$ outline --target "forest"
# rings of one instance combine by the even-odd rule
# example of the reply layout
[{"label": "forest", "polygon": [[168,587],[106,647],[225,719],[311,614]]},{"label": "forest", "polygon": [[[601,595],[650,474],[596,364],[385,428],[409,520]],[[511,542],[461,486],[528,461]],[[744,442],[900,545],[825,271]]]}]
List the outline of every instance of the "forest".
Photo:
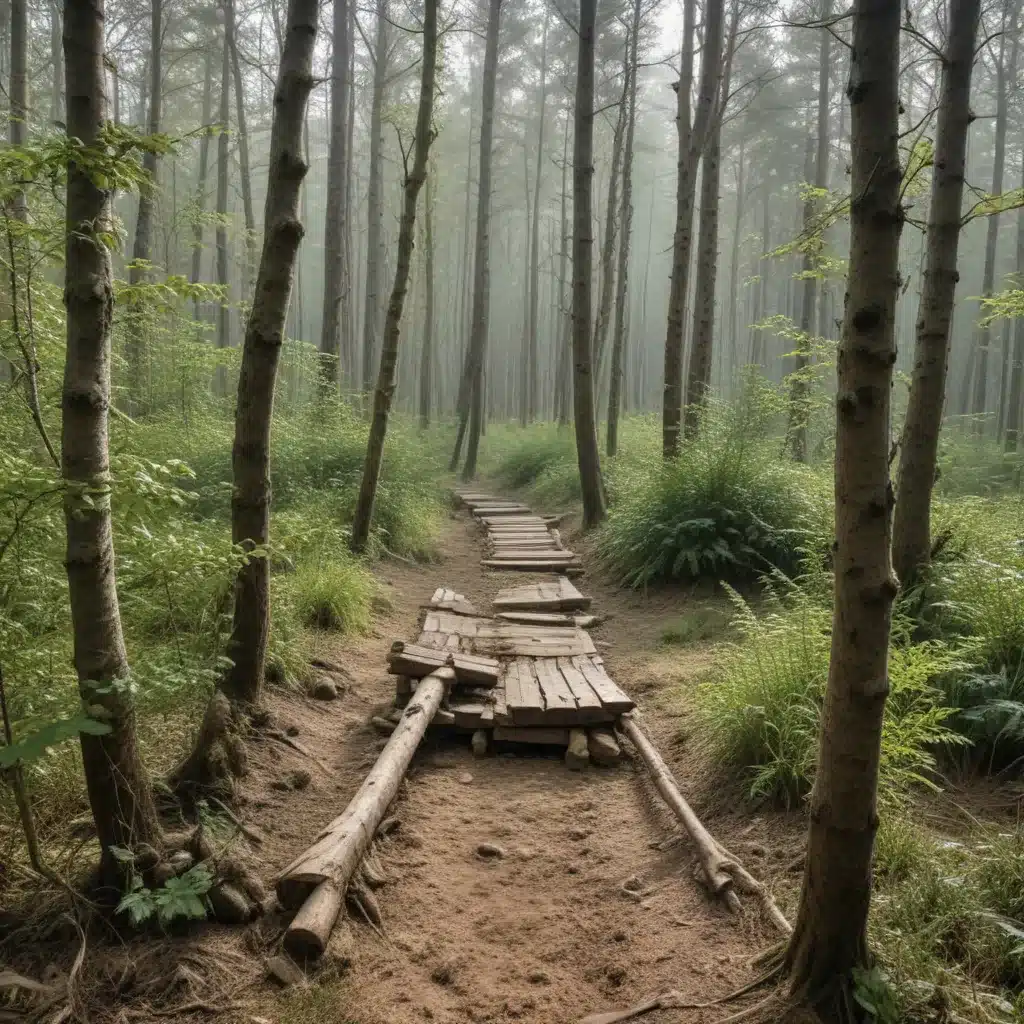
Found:
[{"label": "forest", "polygon": [[[617,1021],[1024,1024],[1024,52],[1022,0],[488,0],[0,0],[0,491],[0,1022],[299,1024],[612,1024]],[[510,611],[524,587],[550,600],[551,572],[574,601]],[[510,710],[532,677],[543,694],[536,721]],[[587,727],[553,713],[554,677]]]}]

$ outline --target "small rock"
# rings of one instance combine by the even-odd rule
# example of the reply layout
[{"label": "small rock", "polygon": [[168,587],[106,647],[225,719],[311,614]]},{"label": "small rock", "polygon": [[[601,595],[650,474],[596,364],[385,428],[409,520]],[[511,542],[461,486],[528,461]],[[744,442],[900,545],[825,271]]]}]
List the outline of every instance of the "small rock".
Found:
[{"label": "small rock", "polygon": [[567,873],[571,875],[575,875],[579,873],[580,869],[578,865],[572,863],[568,864],[566,869]]},{"label": "small rock", "polygon": [[266,964],[267,976],[285,988],[304,984],[306,979],[303,972],[295,962],[288,958],[280,955],[270,957]]},{"label": "small rock", "polygon": [[499,845],[485,842],[478,845],[476,849],[477,855],[485,859],[503,859],[506,855],[505,850]]},{"label": "small rock", "polygon": [[240,889],[230,882],[221,882],[210,889],[207,895],[216,920],[225,924],[242,924],[247,922],[252,915],[252,907],[248,899]]},{"label": "small rock", "polygon": [[383,734],[389,735],[395,731],[396,723],[380,716],[374,715],[370,720],[370,724],[374,729]]},{"label": "small rock", "polygon": [[600,765],[611,766],[618,764],[621,759],[621,749],[613,731],[609,729],[590,729],[588,736],[588,750],[590,758]]},{"label": "small rock", "polygon": [[172,868],[175,876],[181,875],[191,869],[195,861],[193,855],[187,850],[182,849],[175,852],[168,858],[168,862]]},{"label": "small rock", "polygon": [[473,733],[471,741],[471,745],[473,753],[476,757],[482,757],[486,755],[488,747],[488,736],[486,730],[478,730]]},{"label": "small rock", "polygon": [[431,980],[437,984],[443,986],[447,986],[453,983],[455,979],[455,969],[453,965],[448,963],[444,963],[435,967],[431,973]]},{"label": "small rock", "polygon": [[294,737],[300,735],[300,730],[298,726],[294,724],[290,724],[285,727],[285,732],[287,736]]},{"label": "small rock", "polygon": [[464,772],[459,774],[457,779],[460,784],[469,785],[475,780],[472,774],[468,772]]},{"label": "small rock", "polygon": [[589,837],[591,834],[591,830],[575,827],[568,831],[568,839],[575,841],[581,841]]},{"label": "small rock", "polygon": [[585,730],[577,728],[570,730],[570,740],[565,755],[566,766],[571,770],[582,770],[586,768],[590,761],[588,746],[587,734]]},{"label": "small rock", "polygon": [[643,883],[639,876],[635,875],[632,875],[623,882],[621,887],[624,891],[638,893],[642,891],[643,887]]},{"label": "small rock", "polygon": [[535,970],[528,973],[527,980],[532,984],[550,984],[550,976],[544,970]]},{"label": "small rock", "polygon": [[623,942],[627,940],[628,936],[625,930],[621,929],[617,929],[612,934],[613,941],[618,942]]},{"label": "small rock", "polygon": [[312,695],[315,699],[327,701],[331,701],[337,699],[339,695],[336,683],[328,677],[324,676],[317,679],[312,690]]},{"label": "small rock", "polygon": [[767,850],[763,845],[755,843],[750,843],[747,848],[749,854],[754,857],[763,858],[767,856]]}]

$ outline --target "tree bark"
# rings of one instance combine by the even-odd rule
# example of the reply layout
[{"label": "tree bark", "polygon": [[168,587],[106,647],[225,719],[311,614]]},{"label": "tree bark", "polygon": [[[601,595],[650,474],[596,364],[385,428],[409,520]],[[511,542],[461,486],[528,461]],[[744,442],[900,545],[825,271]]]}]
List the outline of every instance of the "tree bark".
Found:
[{"label": "tree bark", "polygon": [[[1017,451],[1024,410],[1024,318],[1018,317],[1013,320],[1013,346],[1010,370],[1010,380],[1008,394],[1004,445],[1006,451],[1011,453]],[[1017,212],[1016,265],[1017,288],[1024,286],[1024,207],[1020,207]],[[1022,156],[1022,171],[1024,171],[1024,156]],[[1024,188],[1024,173],[1022,173],[1022,188]]]},{"label": "tree bark", "polygon": [[528,332],[526,405],[528,422],[533,422],[538,416],[538,397],[539,375],[538,359],[539,273],[540,258],[539,253],[541,184],[544,155],[545,121],[547,93],[547,42],[549,22],[549,14],[546,8],[542,35],[540,77],[540,96],[531,235],[529,293],[529,323]]},{"label": "tree bark", "polygon": [[597,0],[580,0],[580,14],[573,158],[573,294],[572,309],[573,405],[577,455],[583,503],[583,529],[597,526],[606,516],[605,501],[597,436],[593,372],[592,307],[593,218],[592,213],[595,49]]},{"label": "tree bark", "polygon": [[[318,17],[317,0],[290,0],[286,33],[275,93],[270,145],[268,186],[264,214],[264,239],[252,306],[245,334],[238,385],[233,453],[232,541],[247,550],[264,549],[269,540],[270,503],[270,443],[274,390],[296,261],[304,229],[298,218],[300,190],[306,171],[302,134],[308,97],[314,83],[312,64]],[[236,575],[232,632],[227,652],[232,664],[221,681],[221,689],[234,702],[253,706],[261,697],[269,622],[269,558],[261,551],[252,556]]]},{"label": "tree bark", "polygon": [[[810,340],[814,327],[818,282],[816,277],[815,254],[810,238],[814,231],[814,221],[820,202],[812,196],[805,201],[803,212],[803,233],[805,248],[802,264],[803,280],[801,311],[799,327],[802,336],[797,345],[794,376],[791,381],[788,432],[788,445],[792,458],[799,462],[806,462],[808,457],[807,432],[810,391],[809,384],[804,375],[810,359]],[[816,146],[813,184],[818,190],[828,188],[829,112],[829,99],[831,35],[827,28],[820,29],[819,72],[817,107]],[[822,21],[826,21],[832,14],[832,0],[822,0],[820,15]]]},{"label": "tree bark", "polygon": [[365,278],[362,361],[362,390],[368,394],[372,387],[379,318],[379,297],[383,267],[383,154],[382,117],[388,67],[388,0],[376,0],[376,34],[373,87],[371,99],[369,177],[367,200],[367,250]]},{"label": "tree bark", "polygon": [[952,0],[949,12],[949,31],[941,82],[925,258],[915,342],[914,367],[900,446],[897,496],[893,532],[893,557],[896,574],[906,587],[929,561],[931,541],[930,513],[944,403],[956,285],[959,279],[957,265],[968,132],[973,116],[970,107],[970,89],[981,0]]},{"label": "tree bark", "polygon": [[[134,704],[118,605],[110,508],[111,486],[108,446],[113,288],[110,255],[103,237],[110,226],[109,195],[95,184],[87,168],[71,161],[67,169],[65,302],[67,314],[67,347],[62,400],[62,474],[65,486],[66,556],[75,662],[80,694],[92,717],[110,727],[105,735],[82,734],[81,743],[87,790],[101,848],[101,876],[105,884],[119,888],[121,879],[112,848],[162,843],[150,785],[137,746]],[[89,147],[98,147],[106,115],[104,80],[104,0],[65,0],[63,45],[66,65],[68,134]]]},{"label": "tree bark", "polygon": [[428,168],[425,184],[424,236],[425,262],[425,306],[420,364],[419,391],[419,417],[421,429],[427,429],[430,424],[432,399],[433,373],[435,358],[434,343],[435,293],[434,207],[433,182],[436,171],[433,175]]},{"label": "tree bark", "polygon": [[566,127],[563,137],[563,156],[561,168],[560,220],[561,230],[558,288],[558,305],[555,336],[557,340],[555,394],[555,409],[557,422],[561,426],[567,426],[569,418],[569,384],[571,361],[571,317],[567,311],[570,305],[567,295],[570,236],[568,209],[568,165],[569,120],[567,115]]},{"label": "tree bark", "polygon": [[[212,113],[213,50],[209,44],[205,49],[205,65],[202,107],[202,133],[199,143],[198,168],[195,202],[195,219],[193,230],[190,282],[195,284],[200,282],[202,273],[202,259],[204,240],[204,222],[209,160],[210,138],[209,130]],[[199,320],[201,315],[201,304],[197,297],[193,302],[194,319]]]},{"label": "tree bark", "polygon": [[476,228],[474,255],[474,281],[471,330],[464,369],[459,391],[457,410],[459,422],[457,443],[453,456],[453,469],[458,463],[462,437],[466,432],[466,420],[469,419],[467,451],[462,473],[463,479],[470,480],[475,476],[479,442],[483,426],[483,412],[484,364],[486,355],[490,304],[490,231],[493,149],[494,115],[498,59],[498,40],[502,0],[489,0],[489,8],[483,72]]},{"label": "tree bark", "polygon": [[345,288],[344,241],[346,229],[346,187],[348,126],[347,121],[349,82],[349,0],[334,0],[333,21],[333,43],[327,189],[325,219],[324,286],[320,346],[320,383],[323,394],[337,394],[340,377],[339,370],[347,376],[351,374],[352,366],[340,368],[342,305]]},{"label": "tree bark", "polygon": [[[763,180],[761,249],[762,254],[758,271],[758,281],[754,321],[757,325],[763,321],[767,306],[767,278],[769,266],[770,238],[771,221],[770,216],[771,178],[766,172]],[[751,342],[751,364],[760,367],[765,363],[765,329],[755,326],[752,331]]]},{"label": "tree bark", "polygon": [[[228,33],[225,28],[223,44],[222,67],[219,108],[219,122],[216,208],[217,218],[215,236],[217,283],[225,292],[218,307],[217,328],[217,344],[221,349],[231,346],[229,257],[226,219],[228,210],[230,102],[231,53]],[[226,374],[222,365],[217,372],[216,390],[220,395],[226,392]]]},{"label": "tree bark", "polygon": [[62,19],[61,6],[59,0],[51,0],[50,9],[51,57],[53,63],[53,73],[50,112],[50,121],[56,123],[64,120],[64,63],[62,57]]},{"label": "tree bark", "polygon": [[237,44],[237,30],[233,0],[226,0],[224,9],[226,29],[229,41],[236,106],[239,171],[245,226],[245,247],[246,257],[243,284],[245,295],[250,293],[256,260],[256,233],[251,180],[248,133],[245,112],[245,96]]},{"label": "tree bark", "polygon": [[[693,215],[698,164],[705,146],[716,96],[720,66],[718,60],[702,60],[698,103],[692,128],[690,124],[690,93],[692,89],[695,0],[686,0],[684,11],[684,31],[682,53],[682,75],[678,86],[677,125],[679,137],[677,172],[676,217],[665,348],[662,423],[664,458],[673,458],[678,454],[682,416],[684,325],[692,243]],[[722,47],[723,17],[723,0],[708,0],[705,11],[704,54],[720,54]]]},{"label": "tree bark", "polygon": [[739,352],[738,337],[738,311],[741,300],[739,280],[739,271],[741,259],[741,244],[742,228],[746,210],[746,134],[741,136],[737,161],[736,196],[735,213],[731,240],[728,319],[727,335],[729,347],[729,357],[723,382],[730,369],[737,369]]},{"label": "tree bark", "polygon": [[851,236],[845,319],[837,366],[835,487],[834,610],[830,667],[823,709],[817,771],[811,799],[806,867],[796,925],[786,955],[794,1001],[811,1006],[825,1022],[851,1021],[853,1014],[853,971],[868,964],[866,928],[871,895],[873,846],[877,825],[877,786],[884,707],[889,688],[887,673],[891,607],[898,586],[890,562],[892,492],[889,474],[890,440],[890,396],[895,358],[895,310],[899,283],[898,254],[901,229],[898,88],[901,6],[888,0],[854,0],[849,96],[852,115]]},{"label": "tree bark", "polygon": [[420,93],[415,130],[413,163],[404,180],[404,201],[398,240],[395,276],[385,323],[383,344],[363,474],[353,520],[350,546],[355,553],[364,551],[368,542],[389,417],[395,386],[395,374],[398,357],[402,313],[407,291],[415,234],[416,207],[420,190],[427,179],[429,150],[435,134],[432,125],[437,43],[437,0],[426,0],[424,11]]},{"label": "tree bark", "polygon": [[626,70],[627,82],[628,108],[622,164],[621,233],[619,246],[615,317],[609,386],[606,449],[608,457],[612,458],[617,454],[619,417],[622,402],[623,365],[626,335],[626,320],[628,296],[628,276],[633,214],[632,185],[637,103],[638,43],[641,24],[642,0],[634,0],[632,20],[628,44],[629,54]]},{"label": "tree bark", "polygon": [[[1017,36],[1015,31],[1017,19],[1015,8],[1013,15],[1011,57],[1008,68],[1004,60],[1006,40],[1007,3],[1004,12],[998,59],[996,65],[996,111],[991,195],[999,197],[1003,190],[1008,112],[1008,81],[1016,83]],[[974,377],[971,411],[976,418],[987,413],[988,389],[988,360],[991,341],[991,324],[984,323],[978,327],[975,345]],[[988,215],[982,289],[982,299],[991,298],[994,288],[1000,214],[996,212]],[[984,423],[978,422],[975,427],[980,432],[984,432]]]}]

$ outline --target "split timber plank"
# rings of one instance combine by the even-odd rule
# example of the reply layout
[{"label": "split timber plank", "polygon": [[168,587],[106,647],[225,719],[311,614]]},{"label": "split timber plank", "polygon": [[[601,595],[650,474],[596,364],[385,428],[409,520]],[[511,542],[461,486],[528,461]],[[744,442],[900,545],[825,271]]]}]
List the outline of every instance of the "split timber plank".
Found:
[{"label": "split timber plank", "polygon": [[454,725],[460,728],[475,729],[481,725],[487,705],[479,703],[452,704],[450,709],[454,718]]},{"label": "split timber plank", "polygon": [[555,612],[543,612],[509,611],[496,613],[495,618],[500,621],[531,625],[554,626],[576,626],[575,617],[570,614]]},{"label": "split timber plank", "polygon": [[591,598],[580,593],[576,587],[567,579],[563,577],[559,580],[504,589],[499,591],[493,602],[494,609],[504,611],[583,611],[590,608]]},{"label": "split timber plank", "polygon": [[493,719],[496,724],[506,725],[510,725],[512,720],[508,710],[506,694],[505,681],[507,677],[507,673],[501,677],[498,684],[492,691],[494,699],[493,712]]},{"label": "split timber plank", "polygon": [[566,747],[569,741],[569,730],[565,728],[543,727],[517,727],[501,725],[496,725],[493,732],[493,740],[501,741]]},{"label": "split timber plank", "polygon": [[547,561],[570,561],[576,557],[575,553],[571,551],[550,547],[548,551],[541,549],[527,547],[520,544],[503,547],[494,555],[503,559],[511,559],[520,560],[519,556],[526,560]]},{"label": "split timber plank", "polygon": [[519,702],[514,704],[510,701],[508,706],[514,725],[545,725],[546,709],[543,695],[535,673],[532,659],[528,657],[520,657],[515,660],[519,681]]},{"label": "split timber plank", "polygon": [[[423,632],[441,632],[440,619],[436,613],[429,613],[424,617]],[[447,629],[445,632],[449,632]]]},{"label": "split timber plank", "polygon": [[604,720],[604,715],[614,720],[615,712],[605,709],[601,699],[588,682],[586,678],[570,658],[559,658],[557,662],[558,668],[575,699],[582,717],[589,721],[596,722]]},{"label": "split timber plank", "polygon": [[404,643],[399,641],[394,644],[388,655],[389,670],[394,674],[419,679],[445,665],[452,665],[458,683],[490,687],[496,685],[501,671],[500,664],[493,659],[467,654],[436,650],[425,646]]},{"label": "split timber plank", "polygon": [[479,612],[474,607],[464,596],[449,588],[438,587],[429,601],[430,608],[449,611],[459,615],[474,616],[479,616]]},{"label": "split timber plank", "polygon": [[442,633],[422,631],[417,638],[416,644],[423,647],[440,651],[445,649],[450,635]]},{"label": "split timber plank", "polygon": [[575,724],[578,718],[578,707],[574,696],[558,667],[557,659],[547,658],[537,658],[533,663],[545,702],[546,718],[554,723],[556,719],[560,720],[564,716],[567,724]]},{"label": "split timber plank", "polygon": [[465,616],[445,610],[439,610],[428,615],[428,619],[432,617],[436,620],[438,630],[443,633],[453,634],[457,633],[462,636],[473,636],[481,625],[488,624],[490,620],[480,617]]},{"label": "split timber plank", "polygon": [[609,676],[601,664],[588,657],[573,657],[572,664],[581,672],[588,683],[600,699],[604,708],[617,714],[631,710],[635,707],[634,703],[614,682]]},{"label": "split timber plank", "polygon": [[492,536],[488,540],[494,550],[530,550],[547,549],[555,551],[563,550],[551,536],[496,538]]},{"label": "split timber plank", "polygon": [[498,657],[535,658],[584,657],[590,638],[566,640],[546,640],[526,637],[500,638],[487,638],[473,637],[468,642],[472,651],[476,655]]}]

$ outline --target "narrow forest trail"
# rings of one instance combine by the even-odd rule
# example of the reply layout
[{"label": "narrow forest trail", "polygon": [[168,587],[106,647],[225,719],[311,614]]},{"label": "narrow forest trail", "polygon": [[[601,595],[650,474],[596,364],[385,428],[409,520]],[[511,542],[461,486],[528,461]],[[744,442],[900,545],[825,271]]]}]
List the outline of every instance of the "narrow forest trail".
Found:
[{"label": "narrow forest trail", "polygon": [[[354,1024],[409,1024],[420,1021],[573,1023],[589,1012],[622,1007],[672,987],[697,1000],[714,999],[752,980],[751,958],[775,940],[752,907],[743,919],[734,918],[694,879],[692,854],[639,762],[571,773],[559,757],[527,751],[475,758],[467,736],[443,739],[428,732],[392,810],[402,824],[378,851],[390,883],[377,893],[384,921],[384,937],[360,921],[338,926],[325,960],[329,977],[312,990],[292,989],[274,998],[263,989],[230,1020]],[[353,795],[384,741],[365,724],[375,709],[391,701],[395,688],[384,661],[392,639],[414,639],[424,606],[437,586],[452,587],[484,610],[499,588],[540,580],[539,575],[484,571],[483,531],[462,512],[444,526],[441,563],[422,567],[389,562],[378,575],[389,609],[378,618],[373,634],[334,646],[329,656],[351,672],[344,698],[328,704],[278,697],[275,714],[323,765],[306,788],[281,790],[281,779],[310,762],[287,748],[272,747],[247,782],[248,818],[267,834],[260,853],[268,883]],[[587,575],[577,585],[593,597],[593,611],[612,617],[592,632],[616,682],[640,703],[651,731],[687,793],[686,763],[675,741],[681,722],[665,716],[652,696],[701,663],[702,654],[659,653],[660,632],[687,599],[683,594],[650,598],[624,594]],[[763,823],[736,815],[706,823],[740,854],[754,846]],[[653,1014],[653,1020],[714,1021],[726,1010],[673,1010]],[[502,855],[483,857],[476,850],[483,842],[499,847]]]}]

